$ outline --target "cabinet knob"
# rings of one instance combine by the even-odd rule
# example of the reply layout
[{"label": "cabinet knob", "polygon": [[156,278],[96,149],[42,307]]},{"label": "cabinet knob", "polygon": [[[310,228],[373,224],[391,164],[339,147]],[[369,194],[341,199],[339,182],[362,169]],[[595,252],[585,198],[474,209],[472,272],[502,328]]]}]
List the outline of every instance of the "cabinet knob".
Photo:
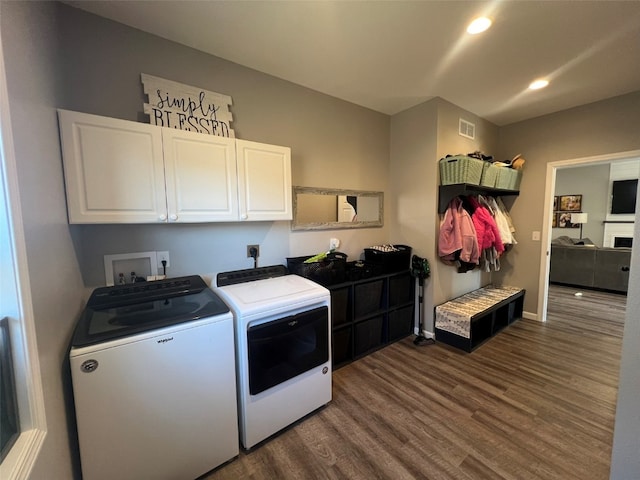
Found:
[{"label": "cabinet knob", "polygon": [[246,214],[242,214],[241,217],[242,220],[246,220],[248,219],[248,215]]},{"label": "cabinet knob", "polygon": [[630,268],[627,266],[623,266],[622,268],[621,266],[621,271],[626,272],[630,271]]},{"label": "cabinet knob", "polygon": [[165,214],[161,214],[159,217],[159,220],[164,222],[165,221],[167,220],[167,216]]},{"label": "cabinet knob", "polygon": [[169,218],[172,221],[176,221],[178,218],[179,217],[175,214],[171,214]]}]

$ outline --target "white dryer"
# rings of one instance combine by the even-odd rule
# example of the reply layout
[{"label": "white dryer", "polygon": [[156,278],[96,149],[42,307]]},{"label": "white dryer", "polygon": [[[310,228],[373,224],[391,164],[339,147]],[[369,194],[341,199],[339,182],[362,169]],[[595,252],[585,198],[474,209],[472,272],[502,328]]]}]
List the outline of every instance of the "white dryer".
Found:
[{"label": "white dryer", "polygon": [[332,397],[331,343],[330,328],[330,292],[315,282],[295,275],[285,275],[286,271],[283,266],[274,266],[218,274],[216,292],[229,306],[234,316],[238,394],[238,408],[240,439],[243,446],[248,449],[328,403]]}]

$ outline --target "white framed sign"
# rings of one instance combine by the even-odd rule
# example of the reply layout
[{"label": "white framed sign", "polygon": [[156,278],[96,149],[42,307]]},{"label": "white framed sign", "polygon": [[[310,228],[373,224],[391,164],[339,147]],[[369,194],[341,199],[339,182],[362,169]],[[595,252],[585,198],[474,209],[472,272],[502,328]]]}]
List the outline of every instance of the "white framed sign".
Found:
[{"label": "white framed sign", "polygon": [[232,103],[231,97],[221,94],[182,84],[146,74],[141,74],[141,79],[148,102],[144,104],[144,113],[149,115],[149,122],[158,126],[166,127],[218,136],[235,138],[235,134],[230,125],[233,119],[229,108]]}]

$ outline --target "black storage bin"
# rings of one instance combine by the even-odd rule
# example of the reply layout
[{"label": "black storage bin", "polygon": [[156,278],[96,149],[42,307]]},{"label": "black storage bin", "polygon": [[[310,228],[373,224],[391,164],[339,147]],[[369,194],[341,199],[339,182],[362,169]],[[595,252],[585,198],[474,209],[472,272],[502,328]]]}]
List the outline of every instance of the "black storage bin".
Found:
[{"label": "black storage bin", "polygon": [[312,280],[322,285],[326,286],[344,282],[346,279],[346,263],[347,255],[340,252],[334,252],[327,255],[325,259],[319,262],[303,263],[313,256],[293,257],[287,258],[287,265],[289,272]]},{"label": "black storage bin", "polygon": [[381,265],[372,262],[356,261],[346,263],[346,281],[356,281],[370,278],[384,274],[384,272]]},{"label": "black storage bin", "polygon": [[376,248],[366,248],[364,249],[366,261],[380,265],[383,273],[389,273],[408,270],[410,266],[411,251],[412,251],[411,247],[404,245],[393,245],[397,251],[382,251]]},{"label": "black storage bin", "polygon": [[378,316],[355,324],[354,353],[357,356],[368,352],[379,347],[383,344],[383,332],[384,316]]},{"label": "black storage bin", "polygon": [[373,281],[355,285],[354,289],[354,313],[356,320],[361,317],[376,313],[384,308],[384,299],[383,294],[384,280],[371,280]]},{"label": "black storage bin", "polygon": [[332,333],[332,365],[337,366],[348,360],[352,357],[352,327],[346,327],[338,330]]},{"label": "black storage bin", "polygon": [[345,287],[343,288],[339,288],[331,291],[331,311],[332,315],[331,319],[333,328],[351,321],[349,295],[349,291],[350,287]]},{"label": "black storage bin", "polygon": [[389,279],[389,307],[395,307],[413,301],[415,285],[415,279],[408,273],[405,275],[398,275]]},{"label": "black storage bin", "polygon": [[414,322],[414,307],[413,304],[388,313],[388,319],[389,341],[394,341],[409,335],[412,333]]}]

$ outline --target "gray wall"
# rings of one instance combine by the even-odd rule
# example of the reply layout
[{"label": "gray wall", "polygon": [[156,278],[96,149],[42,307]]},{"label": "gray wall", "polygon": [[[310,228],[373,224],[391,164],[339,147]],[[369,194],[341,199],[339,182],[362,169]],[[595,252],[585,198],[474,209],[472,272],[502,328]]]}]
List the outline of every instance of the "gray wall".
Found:
[{"label": "gray wall", "polygon": [[[438,112],[438,142],[437,146],[435,182],[432,186],[437,193],[439,181],[439,173],[437,161],[448,154],[469,153],[475,151],[480,151],[486,154],[494,154],[498,149],[498,127],[489,122],[446,101],[440,100]],[[465,273],[458,273],[456,268],[437,261],[436,265],[437,273],[433,300],[436,305],[485,285],[491,281],[491,275],[477,270]],[[476,137],[474,141],[458,135],[459,117],[476,124]],[[503,262],[505,270],[511,268],[507,262]],[[437,237],[434,244],[434,252],[437,252]],[[437,202],[433,206],[434,212],[437,211]],[[435,222],[439,228],[439,216]],[[434,238],[440,229],[436,228]]]},{"label": "gray wall", "polygon": [[[232,96],[233,127],[238,138],[292,147],[293,185],[384,191],[388,199],[389,117],[313,91],[67,6],[59,7],[60,39],[65,56],[60,66],[65,99],[58,107],[117,118],[145,122],[149,119],[141,113],[145,99],[139,75],[145,73]],[[336,236],[342,240],[340,249],[353,258],[358,258],[364,247],[387,240],[388,228],[362,229],[347,232],[291,232],[289,222],[258,222],[197,225],[70,226],[84,282],[88,287],[104,284],[103,255],[129,252],[167,250],[171,257],[170,275],[202,274],[211,276],[220,271],[252,267],[252,261],[246,257],[246,244],[260,244],[260,265],[282,264],[287,256],[310,255],[328,249],[330,238]]]},{"label": "gray wall", "polygon": [[[393,116],[391,120],[391,138],[390,177],[394,194],[390,202],[392,213],[391,242],[412,245],[415,254],[428,259],[431,266],[431,278],[426,281],[422,316],[424,320],[424,331],[433,332],[433,307],[447,300],[488,283],[488,276],[478,271],[459,274],[455,268],[441,263],[437,255],[437,237],[439,218],[437,210],[439,177],[438,161],[447,154],[468,153],[478,150],[488,153],[497,150],[498,128],[489,122],[440,98],[436,98]],[[461,117],[476,124],[476,139],[472,140],[458,135],[458,122]]]},{"label": "gray wall", "polygon": [[[432,268],[436,267],[434,231],[436,224],[434,206],[437,201],[437,190],[433,187],[437,181],[436,174],[438,99],[434,99],[400,113],[392,117],[390,134],[391,138],[390,175],[393,190],[397,192],[389,202],[391,213],[391,243],[411,246],[414,254],[429,260]],[[423,330],[433,332],[433,294],[436,276],[432,276],[425,284],[424,302],[422,306]]]},{"label": "gray wall", "polygon": [[[588,223],[583,225],[582,232],[582,237],[591,239],[596,246],[603,247],[604,226],[603,222],[607,214],[609,190],[609,175],[610,163],[603,164],[557,169],[555,196],[582,194],[582,212],[588,213]],[[552,239],[561,236],[568,236],[572,238],[580,238],[580,228],[553,228],[552,233]]]},{"label": "gray wall", "polygon": [[640,149],[640,136],[636,130],[640,120],[640,91],[502,127],[499,131],[499,158],[510,158],[511,152],[521,152],[526,160],[519,196],[513,203],[511,211],[518,234],[518,248],[512,257],[517,267],[500,273],[497,277],[506,284],[517,285],[526,289],[525,311],[537,314],[538,284],[540,273],[540,242],[532,240],[532,231],[542,231],[547,162],[588,157]]},{"label": "gray wall", "polygon": [[66,382],[63,365],[71,332],[83,305],[84,289],[67,222],[56,114],[55,107],[61,102],[60,87],[62,80],[59,68],[61,50],[57,41],[58,27],[56,20],[57,5],[53,3],[40,4],[0,2],[2,42],[4,53],[22,213],[40,365],[45,402],[47,436],[31,478],[36,479],[72,479],[72,457],[70,453],[64,387]]}]

